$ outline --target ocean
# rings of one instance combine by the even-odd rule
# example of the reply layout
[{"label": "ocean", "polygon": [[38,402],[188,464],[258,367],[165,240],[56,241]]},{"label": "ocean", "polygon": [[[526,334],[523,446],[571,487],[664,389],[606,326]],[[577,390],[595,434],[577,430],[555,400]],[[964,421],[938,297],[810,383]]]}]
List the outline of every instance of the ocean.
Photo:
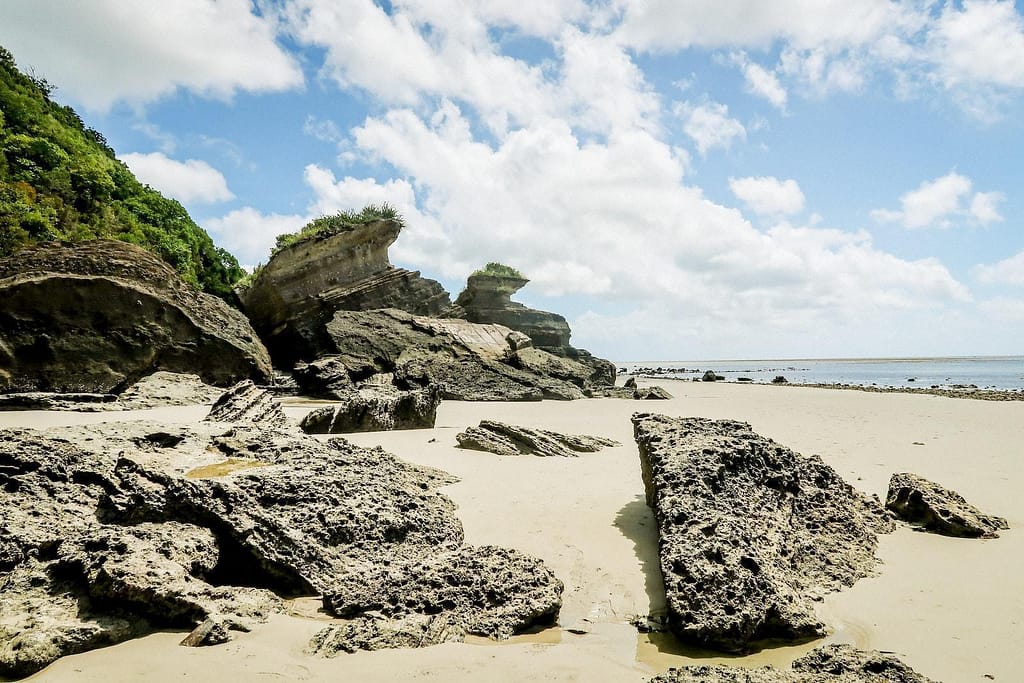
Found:
[{"label": "ocean", "polygon": [[998,356],[990,357],[827,359],[665,361],[623,362],[616,365],[628,372],[644,374],[647,369],[653,375],[686,379],[698,378],[710,369],[732,382],[742,377],[761,383],[769,382],[779,374],[792,383],[817,384],[843,384],[903,388],[956,387],[973,386],[983,389],[1008,390],[1024,390],[1024,356]]}]

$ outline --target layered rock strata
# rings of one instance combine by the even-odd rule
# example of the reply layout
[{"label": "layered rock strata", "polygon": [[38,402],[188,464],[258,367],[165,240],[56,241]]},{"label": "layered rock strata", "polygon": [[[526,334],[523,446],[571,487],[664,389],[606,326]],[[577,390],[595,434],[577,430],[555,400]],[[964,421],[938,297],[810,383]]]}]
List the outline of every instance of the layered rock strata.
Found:
[{"label": "layered rock strata", "polygon": [[434,428],[437,408],[440,402],[440,390],[435,386],[407,391],[390,387],[369,387],[352,391],[346,396],[340,397],[340,404],[314,409],[301,420],[301,428],[305,433],[328,434],[338,434],[359,432]]},{"label": "layered rock strata", "polygon": [[880,503],[856,491],[816,456],[803,456],[753,432],[748,424],[734,421],[638,414],[632,417],[648,502],[654,511],[659,535],[659,556],[666,594],[670,628],[684,641],[715,649],[741,653],[752,648],[759,639],[800,641],[825,635],[825,626],[815,617],[814,600],[850,584],[874,570],[877,534],[889,532],[895,527]]},{"label": "layered rock strata", "polygon": [[957,493],[912,473],[896,473],[891,476],[887,494],[886,507],[894,512],[902,519],[918,526],[924,530],[948,536],[971,538],[998,538],[998,531],[1009,529],[1007,520],[997,516],[984,514]]},{"label": "layered rock strata", "polygon": [[595,452],[606,447],[621,446],[618,442],[606,438],[581,435],[569,435],[550,431],[519,426],[488,420],[481,420],[478,427],[470,427],[456,435],[458,446],[463,449],[489,452],[499,455],[513,456],[518,455],[532,455],[544,457],[577,457],[580,453]]},{"label": "layered rock strata", "polygon": [[917,673],[892,654],[875,651],[859,650],[848,645],[832,645],[818,648],[793,662],[789,670],[764,667],[756,669],[722,666],[691,666],[671,669],[663,674],[651,679],[650,683],[935,683],[929,679]]},{"label": "layered rock strata", "polygon": [[212,422],[253,423],[268,427],[286,427],[290,422],[281,407],[268,391],[257,388],[250,380],[241,382],[222,394],[215,402],[205,419]]},{"label": "layered rock strata", "polygon": [[276,252],[248,286],[236,290],[244,309],[280,367],[289,368],[297,361],[313,359],[320,355],[324,343],[323,330],[335,311],[395,308],[419,315],[438,315],[450,308],[450,297],[438,282],[420,277],[419,273],[392,266],[388,258],[388,248],[397,238],[402,226],[394,220],[380,220],[362,224],[352,224],[307,237]]},{"label": "layered rock strata", "polygon": [[207,383],[225,386],[247,378],[267,382],[272,372],[269,355],[245,317],[216,297],[199,292],[180,279],[175,271],[153,254],[131,244],[110,240],[95,240],[69,244],[48,244],[26,249],[0,260],[0,392],[30,392],[39,391],[116,394],[146,375],[159,370],[197,374]]}]

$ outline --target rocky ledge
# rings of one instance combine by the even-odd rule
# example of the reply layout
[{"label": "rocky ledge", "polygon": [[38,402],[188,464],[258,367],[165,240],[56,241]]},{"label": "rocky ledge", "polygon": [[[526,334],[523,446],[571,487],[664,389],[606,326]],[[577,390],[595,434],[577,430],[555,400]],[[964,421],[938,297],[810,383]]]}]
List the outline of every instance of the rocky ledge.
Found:
[{"label": "rocky ledge", "polygon": [[[254,626],[281,607],[281,597],[329,594],[332,604],[365,604],[365,581],[387,582],[386,603],[419,614],[413,606],[447,617],[463,632],[489,632],[501,636],[558,613],[562,585],[537,560],[510,550],[462,548],[463,533],[452,502],[436,489],[454,480],[444,472],[405,463],[379,449],[363,449],[339,439],[326,442],[289,431],[255,425],[206,422],[187,427],[137,422],[35,431],[0,430],[0,592],[0,676],[26,676],[62,656],[119,642],[162,628],[194,629],[186,643],[212,644]],[[380,628],[361,616],[348,626],[364,642]],[[494,568],[484,583],[466,583],[476,567]],[[428,566],[430,582],[421,581]]]},{"label": "rocky ledge", "polygon": [[924,530],[947,536],[971,538],[998,538],[998,531],[1009,529],[1007,520],[997,516],[984,514],[955,492],[912,473],[898,473],[892,475],[887,494],[886,507],[894,512],[902,519],[918,526]]},{"label": "rocky ledge", "polygon": [[0,392],[54,392],[116,394],[144,376],[159,370],[197,374],[207,383],[225,386],[247,378],[267,382],[273,374],[269,356],[245,317],[216,297],[198,291],[181,280],[173,269],[148,251],[120,241],[94,240],[71,244],[43,244],[0,260]]},{"label": "rocky ledge", "polygon": [[815,617],[814,599],[853,583],[874,570],[877,534],[890,532],[895,526],[879,502],[856,491],[816,456],[803,456],[753,432],[748,424],[734,421],[638,414],[632,417],[648,502],[654,511],[659,535],[659,554],[668,607],[670,628],[684,641],[710,648],[734,652],[750,651],[760,639],[801,641],[825,635],[825,626]]},{"label": "rocky ledge", "polygon": [[606,447],[620,446],[621,444],[611,439],[580,435],[570,435],[539,429],[535,429],[482,419],[478,427],[470,427],[455,436],[459,447],[464,449],[489,452],[499,455],[533,455],[547,457],[576,457],[579,453],[594,452]]},{"label": "rocky ledge", "polygon": [[858,650],[848,645],[831,645],[816,649],[795,661],[788,670],[765,667],[755,669],[721,666],[698,666],[674,668],[650,681],[650,683],[935,683],[929,679],[917,673],[892,654],[875,651]]}]

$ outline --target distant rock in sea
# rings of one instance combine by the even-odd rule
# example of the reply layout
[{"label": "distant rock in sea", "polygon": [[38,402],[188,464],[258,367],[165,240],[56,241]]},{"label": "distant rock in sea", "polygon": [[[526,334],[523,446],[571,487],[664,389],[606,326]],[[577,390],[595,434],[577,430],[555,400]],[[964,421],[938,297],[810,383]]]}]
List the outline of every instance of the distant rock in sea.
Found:
[{"label": "distant rock in sea", "polygon": [[156,370],[196,374],[206,383],[224,386],[246,379],[268,382],[273,373],[269,356],[246,318],[216,297],[199,292],[183,281],[171,267],[149,252],[128,243],[111,240],[95,240],[71,244],[46,244],[30,247],[0,261],[0,393],[44,391],[110,394],[119,392]]}]

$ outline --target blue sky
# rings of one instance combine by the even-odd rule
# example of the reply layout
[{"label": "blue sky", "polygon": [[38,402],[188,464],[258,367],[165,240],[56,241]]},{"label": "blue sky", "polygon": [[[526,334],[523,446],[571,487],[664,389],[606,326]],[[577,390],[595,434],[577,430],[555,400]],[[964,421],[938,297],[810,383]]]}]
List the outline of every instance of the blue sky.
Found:
[{"label": "blue sky", "polygon": [[22,66],[56,85],[55,98],[76,108],[143,180],[183,202],[195,219],[247,266],[264,260],[276,234],[297,229],[314,216],[383,200],[400,207],[409,225],[391,250],[393,263],[421,270],[457,295],[468,272],[493,259],[516,266],[533,280],[516,298],[569,317],[576,344],[617,360],[1020,354],[1024,328],[1024,6],[1008,1],[752,0],[549,0],[541,4],[500,0],[280,0],[201,0],[69,3],[52,0],[7,0],[0,5],[0,39]]}]

